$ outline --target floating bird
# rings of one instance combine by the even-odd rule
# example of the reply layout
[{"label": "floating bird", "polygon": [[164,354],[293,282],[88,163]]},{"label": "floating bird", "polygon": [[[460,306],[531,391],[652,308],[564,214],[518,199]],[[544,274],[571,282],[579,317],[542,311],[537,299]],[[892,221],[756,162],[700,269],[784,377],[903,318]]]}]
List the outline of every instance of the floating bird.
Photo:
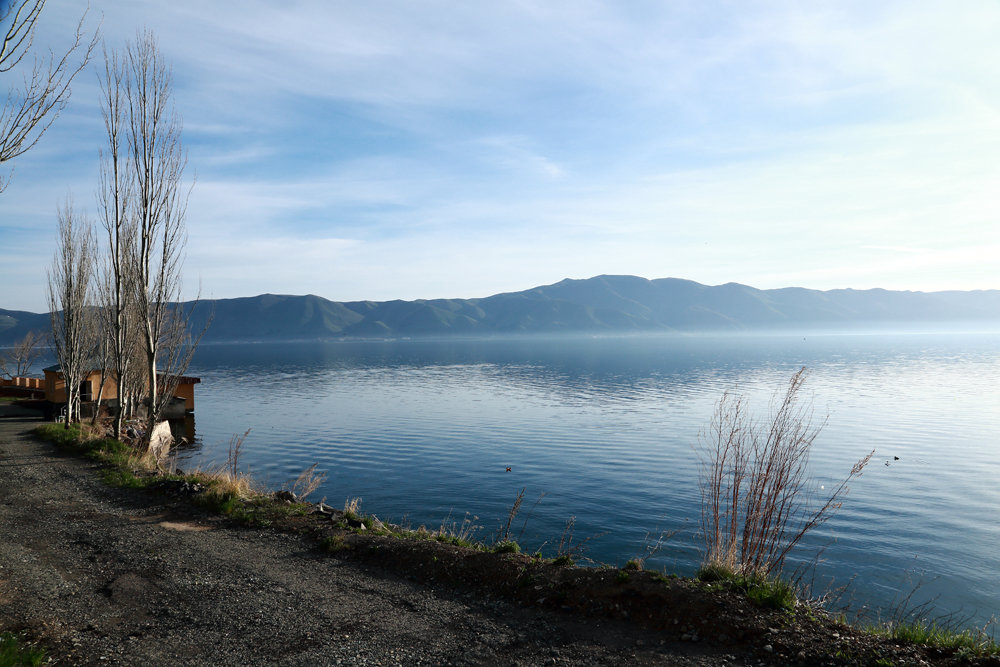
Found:
[{"label": "floating bird", "polygon": [[893,456],[894,460],[898,461],[899,459],[899,457],[897,456]]},{"label": "floating bird", "polygon": [[506,472],[511,472],[512,470],[513,469],[509,466],[506,467]]}]

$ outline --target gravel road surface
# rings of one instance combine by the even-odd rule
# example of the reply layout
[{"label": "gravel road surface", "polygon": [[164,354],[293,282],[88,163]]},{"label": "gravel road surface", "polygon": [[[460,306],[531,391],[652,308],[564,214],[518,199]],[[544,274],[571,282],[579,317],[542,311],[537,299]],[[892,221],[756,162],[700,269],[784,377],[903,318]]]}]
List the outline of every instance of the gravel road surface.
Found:
[{"label": "gravel road surface", "polygon": [[177,512],[148,494],[107,487],[100,481],[97,464],[64,454],[29,435],[34,422],[0,420],[0,630],[23,630],[43,642],[55,664],[211,665],[624,664],[721,665],[734,659],[709,646],[665,641],[657,634],[614,621],[580,619],[560,611],[524,608],[477,594],[431,586],[320,553],[306,537],[231,527],[219,519]]}]

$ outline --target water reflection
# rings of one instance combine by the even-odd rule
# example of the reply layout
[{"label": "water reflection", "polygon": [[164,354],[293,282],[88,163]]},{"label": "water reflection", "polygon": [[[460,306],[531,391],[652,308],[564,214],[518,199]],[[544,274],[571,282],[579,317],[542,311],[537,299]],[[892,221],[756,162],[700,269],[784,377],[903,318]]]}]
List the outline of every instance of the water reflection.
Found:
[{"label": "water reflection", "polygon": [[[893,464],[872,466],[854,486],[842,511],[808,542],[811,547],[826,546],[824,572],[842,582],[856,574],[871,590],[902,585],[886,583],[886,573],[924,567],[940,577],[927,594],[941,593],[946,608],[986,613],[1000,596],[1000,584],[987,575],[996,571],[1000,528],[995,518],[1000,498],[995,482],[1000,469],[996,456],[1000,398],[1000,337],[994,336],[652,336],[646,337],[214,346],[201,347],[191,371],[202,378],[197,397],[198,432],[179,456],[194,463],[224,460],[230,437],[251,429],[244,452],[246,466],[277,487],[316,461],[330,477],[318,494],[337,504],[346,496],[362,496],[370,512],[429,525],[470,510],[492,531],[519,489],[547,494],[525,530],[530,549],[559,537],[569,516],[576,516],[579,536],[609,533],[591,544],[593,558],[615,564],[637,555],[645,534],[658,528],[680,531],[651,565],[691,574],[700,558],[698,472],[692,449],[721,391],[737,386],[749,393],[759,411],[766,414],[768,398],[801,366],[808,366],[817,417],[830,416],[811,459],[818,483],[832,484],[873,447]],[[979,575],[960,564],[977,563]]]}]

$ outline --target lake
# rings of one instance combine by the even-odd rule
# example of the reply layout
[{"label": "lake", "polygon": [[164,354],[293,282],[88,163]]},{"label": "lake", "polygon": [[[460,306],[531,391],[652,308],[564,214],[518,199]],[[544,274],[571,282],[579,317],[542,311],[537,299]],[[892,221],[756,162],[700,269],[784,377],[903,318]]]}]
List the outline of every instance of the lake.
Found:
[{"label": "lake", "polygon": [[814,574],[819,587],[852,583],[853,605],[886,610],[920,584],[914,602],[932,599],[939,613],[957,613],[981,624],[993,614],[1000,599],[1000,447],[1000,334],[850,334],[585,337],[530,337],[516,339],[215,345],[201,347],[188,374],[198,375],[195,443],[179,452],[181,468],[224,463],[231,437],[249,430],[240,464],[275,489],[315,462],[329,477],[310,499],[341,507],[347,497],[362,497],[362,510],[413,527],[473,520],[486,541],[495,534],[520,489],[526,494],[512,531],[526,550],[554,555],[570,518],[575,517],[572,538],[594,562],[622,565],[663,532],[672,534],[645,566],[691,576],[701,560],[699,466],[695,449],[722,392],[735,388],[749,396],[757,414],[767,416],[769,399],[803,365],[809,370],[804,394],[813,401],[816,422],[828,421],[813,447],[810,465],[816,487],[830,488],[873,448],[875,456],[834,517],[805,540],[791,567],[809,561],[822,549]]}]

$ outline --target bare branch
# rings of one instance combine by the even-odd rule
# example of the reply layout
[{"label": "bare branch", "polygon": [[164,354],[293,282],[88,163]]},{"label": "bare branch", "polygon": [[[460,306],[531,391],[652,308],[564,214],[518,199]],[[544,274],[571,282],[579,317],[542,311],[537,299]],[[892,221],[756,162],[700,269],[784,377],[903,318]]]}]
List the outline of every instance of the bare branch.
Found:
[{"label": "bare branch", "polygon": [[[88,41],[84,25],[89,7],[78,21],[72,43],[62,56],[57,57],[51,50],[46,58],[34,54],[31,66],[22,75],[22,86],[9,86],[6,100],[0,111],[0,164],[11,161],[34,147],[68,103],[71,94],[70,85],[77,74],[86,66],[99,38],[99,31],[95,31]],[[12,0],[6,9],[0,9],[0,26],[6,25],[3,40],[0,44],[0,74],[11,74],[25,59],[32,49],[38,21],[47,0]],[[9,180],[0,179],[0,193],[4,190]]]},{"label": "bare branch", "polygon": [[8,350],[0,354],[0,375],[4,375],[11,379],[27,376],[31,368],[44,353],[45,336],[41,332],[29,331],[24,338],[17,342]]}]

